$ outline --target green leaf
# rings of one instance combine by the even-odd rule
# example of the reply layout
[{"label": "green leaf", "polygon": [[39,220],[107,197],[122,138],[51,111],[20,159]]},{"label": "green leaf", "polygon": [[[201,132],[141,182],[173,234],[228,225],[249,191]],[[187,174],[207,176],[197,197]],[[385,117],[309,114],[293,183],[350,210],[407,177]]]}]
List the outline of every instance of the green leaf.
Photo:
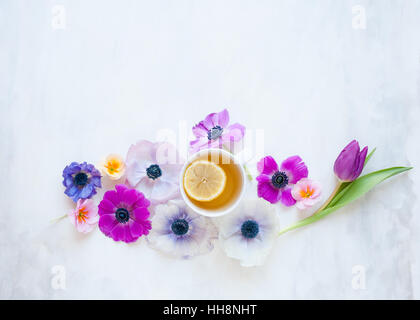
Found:
[{"label": "green leaf", "polygon": [[333,207],[337,202],[347,191],[352,183],[353,182],[345,182],[341,184],[339,189],[336,194],[330,202],[326,207],[326,208]]},{"label": "green leaf", "polygon": [[369,191],[375,186],[381,182],[393,176],[406,171],[412,169],[412,167],[394,167],[373,172],[358,178],[349,185],[348,188],[341,198],[336,202],[334,206],[342,206],[347,204],[357,199],[362,196]]},{"label": "green leaf", "polygon": [[280,231],[279,235],[289,231],[315,222],[361,197],[369,191],[375,186],[381,182],[393,176],[412,169],[412,167],[394,167],[386,169],[373,172],[363,176],[350,183],[340,193],[342,193],[341,197],[335,201],[334,205],[326,208],[321,211],[286,228]]},{"label": "green leaf", "polygon": [[372,156],[375,152],[376,150],[376,146],[368,155],[365,160],[364,166],[364,168]]}]

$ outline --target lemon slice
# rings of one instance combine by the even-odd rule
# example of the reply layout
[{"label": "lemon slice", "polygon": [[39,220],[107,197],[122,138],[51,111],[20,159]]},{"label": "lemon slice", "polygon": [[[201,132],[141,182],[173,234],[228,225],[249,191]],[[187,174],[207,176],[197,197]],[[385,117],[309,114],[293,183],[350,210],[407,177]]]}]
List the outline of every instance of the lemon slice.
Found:
[{"label": "lemon slice", "polygon": [[211,201],[220,196],[224,189],[226,184],[226,175],[223,169],[215,163],[204,160],[198,160],[194,162],[186,169],[183,180],[184,188],[189,197],[195,200],[205,202]]}]

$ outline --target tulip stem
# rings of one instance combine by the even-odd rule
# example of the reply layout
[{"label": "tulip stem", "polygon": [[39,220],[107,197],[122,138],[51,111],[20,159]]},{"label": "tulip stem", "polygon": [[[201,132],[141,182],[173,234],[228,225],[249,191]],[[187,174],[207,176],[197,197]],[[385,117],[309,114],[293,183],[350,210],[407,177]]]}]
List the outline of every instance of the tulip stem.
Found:
[{"label": "tulip stem", "polygon": [[306,219],[302,220],[295,224],[291,226],[285,228],[281,230],[277,235],[281,235],[287,232],[308,224],[312,222],[309,222],[310,218],[315,216],[321,212],[328,207],[328,206],[334,198],[342,189],[343,182],[338,182],[337,185],[330,196],[318,210]]},{"label": "tulip stem", "polygon": [[313,215],[314,215],[320,212],[326,208],[338,193],[341,189],[341,187],[343,184],[342,182],[338,182],[337,185],[330,196],[329,197],[324,203]]},{"label": "tulip stem", "polygon": [[[330,196],[319,209],[312,214],[312,215],[305,219],[301,220],[294,224],[281,230],[278,235],[280,235],[292,230],[293,230],[311,223],[319,219],[323,216],[338,209],[340,207],[335,204],[340,200],[345,193],[348,188],[352,185],[353,181],[347,182],[341,182],[340,180]],[[367,156],[365,159],[364,166],[366,165],[376,150],[375,147]]]},{"label": "tulip stem", "polygon": [[68,214],[66,214],[62,216],[54,219],[50,221],[52,222],[50,223],[54,223],[59,221],[68,216],[66,215]]}]

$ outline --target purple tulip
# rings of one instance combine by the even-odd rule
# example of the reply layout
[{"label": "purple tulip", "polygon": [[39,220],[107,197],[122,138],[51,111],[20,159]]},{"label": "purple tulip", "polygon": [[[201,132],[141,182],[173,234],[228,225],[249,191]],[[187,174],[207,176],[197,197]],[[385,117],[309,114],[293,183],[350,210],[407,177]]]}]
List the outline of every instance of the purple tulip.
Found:
[{"label": "purple tulip", "polygon": [[359,143],[355,140],[353,140],[344,148],[336,160],[334,166],[334,171],[336,175],[340,180],[344,182],[348,182],[353,181],[358,178],[361,173],[363,169],[368,150],[368,146],[364,147],[362,151],[360,151]]}]

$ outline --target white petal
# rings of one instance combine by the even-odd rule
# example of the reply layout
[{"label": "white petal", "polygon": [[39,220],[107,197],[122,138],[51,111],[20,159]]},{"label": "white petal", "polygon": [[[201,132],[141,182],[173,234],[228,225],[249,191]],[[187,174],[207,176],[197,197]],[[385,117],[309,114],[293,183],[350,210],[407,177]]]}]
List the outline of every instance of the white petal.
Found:
[{"label": "white petal", "polygon": [[147,177],[145,167],[140,166],[138,163],[135,162],[127,166],[126,173],[127,180],[129,184],[133,187],[134,187],[139,183],[141,179]]},{"label": "white petal", "polygon": [[179,193],[179,186],[176,184],[171,183],[160,179],[156,179],[154,184],[153,189],[150,196],[150,200],[154,202],[165,202],[176,197]]},{"label": "white petal", "polygon": [[[241,265],[246,266],[254,266],[263,264],[272,247],[278,231],[278,220],[277,215],[273,206],[268,204],[263,200],[259,199],[253,200],[244,200],[235,211],[219,219],[219,229],[220,227],[219,239],[222,247],[228,256],[240,260]],[[247,239],[242,236],[241,229],[242,223],[248,220],[253,220],[259,224],[259,232],[256,238],[251,239]]]},{"label": "white petal", "polygon": [[179,178],[180,172],[182,168],[182,165],[172,164],[169,164],[165,165],[161,165],[162,175],[159,179],[168,182],[175,184],[179,184]]},{"label": "white petal", "polygon": [[243,266],[255,266],[262,265],[267,257],[271,250],[274,238],[267,241],[267,239],[263,240],[256,238],[248,240],[242,237],[240,233],[221,241],[223,247],[227,255],[232,258],[240,260],[240,264]]},{"label": "white petal", "polygon": [[156,182],[146,176],[144,176],[136,186],[136,189],[144,194],[147,199],[152,200],[150,197],[152,193],[155,183]]},{"label": "white petal", "polygon": [[154,162],[155,160],[154,153],[155,155],[155,144],[149,141],[145,140],[140,140],[135,144],[130,146],[130,147],[127,154],[126,160],[126,164],[130,164],[134,162],[145,161]]},{"label": "white petal", "polygon": [[228,256],[235,259],[242,259],[242,258],[247,256],[248,255],[247,251],[248,247],[247,241],[242,237],[240,233],[237,233],[225,239],[219,237],[219,239],[224,250],[227,255]]},{"label": "white petal", "polygon": [[[241,266],[247,267],[260,266],[264,264],[266,260],[266,259],[270,253],[272,248],[272,241],[269,246],[265,246],[259,247],[260,244],[254,241],[248,248],[248,250],[252,254],[248,254],[245,258],[244,256],[240,261]],[[251,248],[253,244],[254,246],[255,244],[255,248]]]},{"label": "white petal", "polygon": [[174,252],[176,247],[176,243],[167,235],[168,234],[164,235],[158,233],[152,232],[151,231],[147,238],[148,242],[148,243],[152,248],[157,249],[157,250],[167,254],[170,254]]},{"label": "white petal", "polygon": [[242,223],[246,221],[246,216],[243,216],[240,211],[235,210],[235,211],[231,213],[221,217],[217,218],[214,219],[216,224],[218,225],[220,235],[226,238],[230,237],[233,234],[239,231],[242,225]]},{"label": "white petal", "polygon": [[169,164],[178,165],[182,165],[184,161],[180,156],[175,146],[168,142],[159,142],[154,145],[155,150],[154,151],[154,156],[157,164],[161,166]]},{"label": "white petal", "polygon": [[[180,258],[190,258],[197,255],[210,252],[213,248],[213,244],[217,237],[217,230],[208,218],[199,215],[190,209],[186,207],[185,203],[181,200],[172,200],[165,204],[155,206],[155,214],[152,219],[152,229],[148,237],[148,242],[151,247],[173,257]],[[176,218],[181,214],[186,215],[191,227],[188,232],[188,238],[181,240],[171,231],[169,224]]]},{"label": "white petal", "polygon": [[161,204],[156,206],[153,211],[154,211],[155,215],[153,218],[152,222],[153,222],[152,228],[157,231],[160,232],[166,232],[168,229],[168,225],[169,221],[173,219],[174,217],[175,216],[179,214],[179,210],[180,210],[178,206],[170,201],[166,204]]}]

